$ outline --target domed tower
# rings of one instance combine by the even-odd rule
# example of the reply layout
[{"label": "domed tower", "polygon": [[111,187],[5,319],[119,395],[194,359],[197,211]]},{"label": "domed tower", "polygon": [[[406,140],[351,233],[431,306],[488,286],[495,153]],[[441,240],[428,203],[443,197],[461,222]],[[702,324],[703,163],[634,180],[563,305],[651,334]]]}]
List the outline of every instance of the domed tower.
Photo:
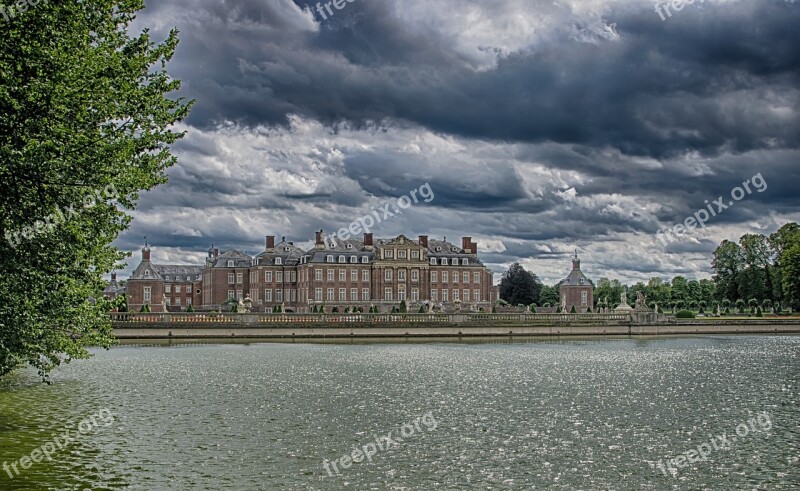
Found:
[{"label": "domed tower", "polygon": [[594,306],[593,291],[593,287],[591,283],[581,270],[581,262],[576,251],[572,259],[572,269],[568,276],[562,283],[560,287],[561,306],[565,308],[565,312],[570,312],[574,306],[577,313],[582,313],[586,312]]}]

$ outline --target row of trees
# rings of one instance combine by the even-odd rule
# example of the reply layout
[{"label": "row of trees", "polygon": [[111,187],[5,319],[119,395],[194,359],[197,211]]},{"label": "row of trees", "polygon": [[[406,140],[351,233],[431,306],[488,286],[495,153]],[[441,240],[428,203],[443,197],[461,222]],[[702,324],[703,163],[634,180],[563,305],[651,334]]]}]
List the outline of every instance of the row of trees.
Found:
[{"label": "row of trees", "polygon": [[[715,273],[712,279],[690,280],[683,276],[677,276],[668,281],[658,277],[651,278],[647,283],[639,282],[631,286],[623,284],[617,279],[602,278],[593,286],[595,306],[606,301],[611,308],[620,303],[623,291],[632,299],[640,292],[646,295],[649,305],[656,303],[664,308],[677,309],[710,310],[717,304],[722,310],[733,308],[740,311],[746,308],[754,311],[760,306],[763,310],[790,307],[794,310],[800,309],[800,224],[788,223],[768,237],[760,234],[747,234],[742,236],[737,243],[725,239],[713,253],[712,266]],[[560,282],[552,286],[544,285],[534,273],[527,271],[518,263],[514,263],[503,276],[499,287],[500,299],[512,305],[557,306],[560,302]]]}]

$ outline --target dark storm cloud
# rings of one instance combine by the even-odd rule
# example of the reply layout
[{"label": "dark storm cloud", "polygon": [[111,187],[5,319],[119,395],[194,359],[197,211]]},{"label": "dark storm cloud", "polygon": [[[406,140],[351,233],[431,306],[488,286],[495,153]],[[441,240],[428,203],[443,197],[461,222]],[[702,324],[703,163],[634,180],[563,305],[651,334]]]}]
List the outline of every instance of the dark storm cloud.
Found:
[{"label": "dark storm cloud", "polygon": [[[615,26],[620,38],[587,43],[560,32],[540,46],[504,57],[492,70],[477,70],[433,34],[412,36],[380,2],[354,2],[316,30],[300,30],[296,19],[269,9],[270,2],[244,2],[232,9],[208,2],[196,8],[210,16],[202,31],[184,29],[184,62],[176,62],[175,75],[187,81],[186,93],[200,100],[189,122],[203,126],[231,120],[253,125],[286,122],[287,114],[299,114],[333,124],[345,120],[357,125],[386,118],[410,121],[438,131],[469,137],[508,141],[577,143],[592,146],[610,146],[628,154],[669,157],[692,149],[706,155],[763,148],[796,148],[800,135],[796,113],[785,121],[770,114],[771,105],[797,107],[800,72],[800,6],[775,0],[703,5],[702,9],[687,9],[663,23],[648,5],[632,6],[620,3],[604,17]],[[239,26],[255,23],[257,27],[229,29],[232,22]],[[552,2],[531,2],[538,7]]]}]

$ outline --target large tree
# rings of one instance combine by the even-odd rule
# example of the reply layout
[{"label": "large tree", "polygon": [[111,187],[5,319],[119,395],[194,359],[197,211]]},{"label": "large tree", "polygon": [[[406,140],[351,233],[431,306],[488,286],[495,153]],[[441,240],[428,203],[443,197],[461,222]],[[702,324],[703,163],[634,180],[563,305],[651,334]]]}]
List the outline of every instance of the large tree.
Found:
[{"label": "large tree", "polygon": [[107,315],[108,303],[102,299],[103,277],[126,256],[110,244],[131,222],[127,212],[135,207],[139,193],[166,181],[164,170],[175,163],[169,147],[183,135],[172,128],[188,114],[190,103],[167,95],[178,89],[180,82],[169,77],[165,68],[178,43],[176,30],[160,44],[153,43],[146,31],[132,38],[126,28],[144,5],[143,0],[89,0],[41,3],[0,24],[0,188],[0,299],[0,377],[25,362],[38,369],[42,376],[63,362],[88,356],[86,345],[109,346],[113,341]]},{"label": "large tree", "polygon": [[713,257],[712,266],[715,272],[713,278],[717,286],[716,293],[719,300],[728,300],[733,303],[739,298],[739,294],[737,284],[737,280],[740,272],[743,268],[743,260],[740,246],[734,242],[724,239],[714,252]]},{"label": "large tree", "polygon": [[527,271],[518,263],[514,263],[503,275],[499,287],[500,298],[512,305],[529,305],[533,303],[538,303],[542,288],[542,284],[536,275]]}]

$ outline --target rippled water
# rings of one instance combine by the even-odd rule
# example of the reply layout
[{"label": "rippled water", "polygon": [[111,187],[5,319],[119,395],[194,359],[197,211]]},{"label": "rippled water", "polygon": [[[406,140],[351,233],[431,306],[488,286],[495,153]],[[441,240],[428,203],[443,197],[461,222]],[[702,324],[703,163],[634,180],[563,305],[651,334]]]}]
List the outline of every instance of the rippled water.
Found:
[{"label": "rippled water", "polygon": [[[95,358],[65,366],[52,375],[52,386],[38,385],[35,373],[23,372],[0,384],[0,462],[14,462],[98,411],[108,408],[114,415],[108,426],[97,424],[75,442],[12,478],[0,469],[0,489],[450,489],[800,489],[800,394],[800,336],[711,337],[478,344],[276,344],[186,345],[167,347],[130,346],[97,352]],[[730,448],[711,451],[705,462],[698,461],[667,475],[654,466],[726,433]],[[371,455],[372,462],[359,462],[330,476],[322,465],[390,433],[397,444]],[[757,424],[733,443],[737,425],[760,413],[769,415],[769,432]],[[410,422],[413,434],[396,442],[401,426]]]}]

